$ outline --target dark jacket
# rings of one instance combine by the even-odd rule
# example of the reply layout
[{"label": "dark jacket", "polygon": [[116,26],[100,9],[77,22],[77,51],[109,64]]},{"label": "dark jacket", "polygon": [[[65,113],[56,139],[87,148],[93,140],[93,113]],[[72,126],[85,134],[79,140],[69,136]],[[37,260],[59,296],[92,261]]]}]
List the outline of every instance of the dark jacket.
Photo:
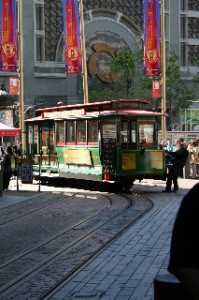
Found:
[{"label": "dark jacket", "polygon": [[173,165],[178,166],[183,168],[185,165],[188,159],[189,153],[189,151],[185,148],[181,148],[179,149],[174,152],[169,152],[170,156],[171,154],[173,158],[172,163]]}]

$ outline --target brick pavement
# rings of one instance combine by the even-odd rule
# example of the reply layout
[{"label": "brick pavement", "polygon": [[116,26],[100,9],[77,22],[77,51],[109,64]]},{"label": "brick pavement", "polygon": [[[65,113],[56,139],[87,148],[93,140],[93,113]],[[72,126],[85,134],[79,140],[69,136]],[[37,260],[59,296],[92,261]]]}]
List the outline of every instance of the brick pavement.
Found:
[{"label": "brick pavement", "polygon": [[153,280],[157,274],[166,274],[169,256],[169,250],[171,234],[174,220],[181,201],[183,197],[187,192],[197,181],[182,178],[179,182],[180,190],[176,193],[161,193],[165,186],[165,182],[160,181],[144,180],[141,184],[136,182],[132,191],[140,193],[140,191],[152,200],[154,204],[153,209],[135,223],[132,227],[116,240],[96,257],[69,281],[65,283],[52,295],[45,299],[62,300],[60,299],[70,300],[74,299],[95,300],[99,299],[104,300],[153,300]]},{"label": "brick pavement", "polygon": [[[64,283],[56,293],[47,299],[59,300],[63,299],[68,300],[77,299],[92,300],[96,300],[100,299],[105,300],[153,300],[153,280],[157,274],[163,274],[167,273],[167,267],[169,256],[169,250],[172,227],[178,208],[183,197],[187,192],[197,181],[189,179],[180,179],[179,182],[180,189],[178,193],[161,193],[165,186],[165,182],[149,180],[145,180],[141,183],[136,182],[133,188],[133,193],[141,193],[151,199],[154,204],[153,209],[140,219],[127,231],[97,256],[68,282]],[[15,194],[16,188],[16,182],[12,181],[10,185],[11,192],[3,192],[3,197],[0,198],[0,208],[19,202],[29,197],[38,192],[38,184],[31,185],[31,193],[29,185],[19,183],[19,190]],[[45,191],[45,187],[41,186],[41,191]]]}]

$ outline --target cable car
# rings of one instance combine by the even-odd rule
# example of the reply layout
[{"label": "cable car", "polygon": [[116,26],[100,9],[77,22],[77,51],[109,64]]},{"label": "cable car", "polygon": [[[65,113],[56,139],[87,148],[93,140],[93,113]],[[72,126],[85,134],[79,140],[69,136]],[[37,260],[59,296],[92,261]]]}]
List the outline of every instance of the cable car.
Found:
[{"label": "cable car", "polygon": [[39,116],[25,121],[26,143],[26,155],[33,160],[33,174],[36,179],[40,179],[42,182],[49,181],[56,183],[56,180],[63,178],[69,178],[87,180],[94,182],[98,182],[111,181],[124,190],[129,190],[135,180],[141,180],[146,178],[166,180],[166,164],[164,150],[160,149],[158,145],[158,125],[163,114],[146,108],[151,103],[147,100],[129,99],[120,99],[101,102],[52,107],[39,109],[36,112]]}]

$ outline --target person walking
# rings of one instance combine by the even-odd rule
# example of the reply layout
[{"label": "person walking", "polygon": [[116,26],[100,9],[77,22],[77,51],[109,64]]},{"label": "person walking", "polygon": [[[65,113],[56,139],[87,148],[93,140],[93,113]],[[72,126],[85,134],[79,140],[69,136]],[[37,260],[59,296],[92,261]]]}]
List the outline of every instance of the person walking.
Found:
[{"label": "person walking", "polygon": [[[163,192],[176,192],[178,189],[178,177],[181,176],[182,176],[183,171],[183,167],[184,167],[187,161],[189,153],[187,149],[185,142],[184,144],[184,139],[181,138],[177,140],[176,145],[176,150],[173,152],[168,152],[169,155],[172,155],[173,159],[172,161],[172,165],[169,170],[167,177],[166,188]],[[172,184],[173,182],[174,188],[175,189],[171,190]]]}]

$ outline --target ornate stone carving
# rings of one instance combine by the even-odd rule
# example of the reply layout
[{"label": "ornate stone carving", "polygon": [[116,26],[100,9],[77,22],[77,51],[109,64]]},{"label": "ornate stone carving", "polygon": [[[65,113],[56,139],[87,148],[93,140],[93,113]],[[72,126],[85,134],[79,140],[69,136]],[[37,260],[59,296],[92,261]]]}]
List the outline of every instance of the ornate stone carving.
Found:
[{"label": "ornate stone carving", "polygon": [[117,79],[117,77],[109,70],[107,73],[102,67],[101,69],[97,63],[97,61],[101,58],[99,57],[105,53],[109,55],[113,58],[114,58],[116,54],[114,50],[110,45],[103,43],[99,44],[95,44],[92,48],[93,48],[95,52],[90,56],[88,64],[88,68],[92,78],[93,78],[96,76],[101,80],[104,82],[108,83],[112,83],[116,81]]},{"label": "ornate stone carving", "polygon": [[199,19],[197,18],[188,18],[188,38],[193,38],[198,39],[199,37]]},{"label": "ornate stone carving", "polygon": [[195,46],[189,45],[188,48],[188,61],[189,65],[196,66],[198,66],[199,49],[199,46]]},{"label": "ornate stone carving", "polygon": [[60,39],[60,35],[61,35],[63,30],[62,11],[62,1],[57,1],[45,0],[44,4],[45,20],[45,60],[48,61],[55,61],[57,45],[58,45]]},{"label": "ornate stone carving", "polygon": [[[58,0],[54,1],[50,0],[45,0],[44,4],[45,20],[45,61],[55,61],[56,57],[56,49],[63,31],[62,10],[62,0]],[[119,12],[126,16],[136,24],[138,28],[142,28],[143,19],[142,14],[142,0],[109,0],[110,1],[104,0],[84,0],[84,11],[93,10],[103,8],[112,10],[116,12]]]},{"label": "ornate stone carving", "polygon": [[188,0],[188,10],[199,11],[199,0]]}]

